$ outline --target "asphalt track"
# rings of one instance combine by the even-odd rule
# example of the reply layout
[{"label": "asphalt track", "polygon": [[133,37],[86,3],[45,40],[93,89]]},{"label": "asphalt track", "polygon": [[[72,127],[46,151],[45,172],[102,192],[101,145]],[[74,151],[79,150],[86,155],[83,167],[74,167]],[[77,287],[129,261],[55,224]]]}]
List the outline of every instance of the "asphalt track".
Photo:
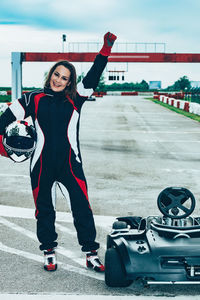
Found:
[{"label": "asphalt track", "polygon": [[[200,132],[199,123],[175,113],[140,96],[106,96],[94,102],[86,102],[82,112],[80,137],[84,168],[89,188],[89,198],[95,217],[97,229],[97,240],[101,242],[100,257],[104,259],[106,236],[109,231],[116,216],[131,215],[137,214],[142,216],[160,214],[156,205],[157,197],[161,190],[169,186],[184,186],[192,191],[197,201],[195,214],[200,216],[200,188],[199,184],[200,166]],[[35,233],[34,206],[30,187],[29,170],[29,163],[15,164],[6,158],[0,157],[0,275],[0,299],[10,300],[15,299],[53,299],[57,300],[66,299],[94,299],[98,300],[111,299],[116,300],[139,299],[163,299],[173,297],[180,299],[185,299],[191,296],[196,300],[200,292],[200,287],[196,285],[188,286],[169,285],[144,287],[141,282],[135,282],[128,288],[109,288],[104,284],[104,275],[85,269],[85,257],[81,252],[76,237],[68,204],[58,190],[57,209],[57,230],[59,235],[58,260],[58,270],[53,273],[48,273],[43,270],[42,265],[43,258],[38,248],[38,244]]]}]

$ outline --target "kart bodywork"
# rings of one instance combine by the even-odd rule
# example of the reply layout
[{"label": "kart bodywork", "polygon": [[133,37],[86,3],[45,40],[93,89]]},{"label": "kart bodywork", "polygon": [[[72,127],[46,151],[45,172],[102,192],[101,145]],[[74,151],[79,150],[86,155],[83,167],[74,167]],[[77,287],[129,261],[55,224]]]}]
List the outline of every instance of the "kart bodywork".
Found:
[{"label": "kart bodywork", "polygon": [[141,279],[148,284],[160,284],[177,283],[196,284],[200,283],[200,217],[192,217],[191,214],[195,207],[195,200],[193,194],[188,190],[184,188],[174,187],[168,187],[159,194],[157,202],[159,208],[163,215],[159,216],[138,217],[138,216],[119,217],[113,224],[112,232],[107,237],[107,248],[105,256],[105,281],[108,286],[117,287],[122,287],[129,286],[135,279]]}]

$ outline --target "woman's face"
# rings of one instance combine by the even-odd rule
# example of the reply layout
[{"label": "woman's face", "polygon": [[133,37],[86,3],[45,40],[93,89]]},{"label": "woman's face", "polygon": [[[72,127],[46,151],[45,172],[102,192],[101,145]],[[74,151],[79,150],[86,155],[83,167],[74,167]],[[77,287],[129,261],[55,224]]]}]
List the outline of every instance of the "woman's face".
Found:
[{"label": "woman's face", "polygon": [[71,82],[69,81],[71,72],[67,68],[62,65],[58,65],[52,74],[50,80],[50,88],[55,92],[60,92],[64,90],[66,86],[69,86]]}]

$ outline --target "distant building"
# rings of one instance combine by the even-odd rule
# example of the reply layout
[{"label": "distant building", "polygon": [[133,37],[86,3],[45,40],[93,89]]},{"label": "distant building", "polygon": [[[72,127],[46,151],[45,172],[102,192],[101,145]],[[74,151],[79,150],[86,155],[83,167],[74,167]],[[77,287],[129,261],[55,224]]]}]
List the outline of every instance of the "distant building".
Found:
[{"label": "distant building", "polygon": [[161,89],[161,81],[149,81],[149,89]]}]

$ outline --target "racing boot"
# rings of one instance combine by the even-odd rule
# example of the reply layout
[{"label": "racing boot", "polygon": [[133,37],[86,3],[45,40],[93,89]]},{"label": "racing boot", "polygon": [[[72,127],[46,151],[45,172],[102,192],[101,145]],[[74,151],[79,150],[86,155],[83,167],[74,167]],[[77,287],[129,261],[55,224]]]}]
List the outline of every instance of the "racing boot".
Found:
[{"label": "racing boot", "polygon": [[44,251],[44,269],[47,271],[56,271],[57,267],[56,258],[56,256],[54,248],[51,249],[45,250]]},{"label": "racing boot", "polygon": [[86,252],[86,264],[87,268],[92,268],[96,271],[99,272],[103,272],[105,271],[105,267],[104,266],[101,262],[98,256],[98,254],[96,250],[92,250],[94,251]]}]

